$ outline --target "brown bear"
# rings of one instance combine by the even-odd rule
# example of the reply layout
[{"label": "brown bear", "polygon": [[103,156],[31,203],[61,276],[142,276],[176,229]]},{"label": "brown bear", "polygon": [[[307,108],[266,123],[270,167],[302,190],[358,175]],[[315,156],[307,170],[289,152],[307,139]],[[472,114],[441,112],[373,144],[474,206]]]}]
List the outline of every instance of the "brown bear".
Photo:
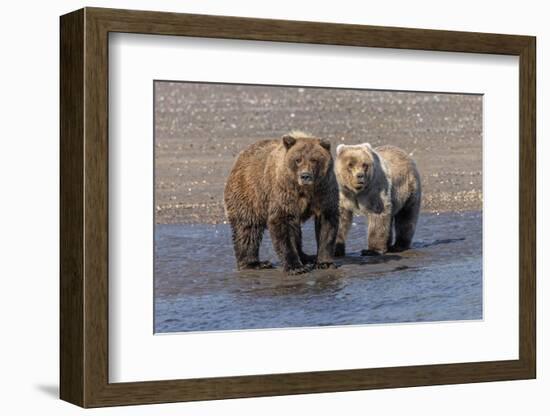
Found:
[{"label": "brown bear", "polygon": [[[307,272],[314,268],[324,268],[335,267],[333,261],[334,247],[338,226],[338,185],[334,173],[329,141],[310,136],[301,132],[291,132],[280,139],[260,141],[251,145],[239,154],[226,183],[224,197],[226,214],[232,229],[232,236],[238,270],[247,269],[272,268],[272,263],[259,261],[259,249],[265,227],[269,229],[274,248],[286,273],[299,274]],[[301,223],[315,216],[315,230],[317,245],[317,256],[306,255],[302,249]]]},{"label": "brown bear", "polygon": [[[388,251],[397,252],[410,248],[419,214],[421,202],[421,187],[420,176],[414,161],[406,152],[394,146],[385,145],[374,149],[367,143],[356,145],[338,145],[335,168],[340,190],[340,221],[335,250],[335,256],[345,256],[345,243],[352,221],[353,213],[366,216],[368,223],[367,250],[362,250],[361,255],[374,255],[383,254]],[[395,241],[392,240],[395,229]]]}]

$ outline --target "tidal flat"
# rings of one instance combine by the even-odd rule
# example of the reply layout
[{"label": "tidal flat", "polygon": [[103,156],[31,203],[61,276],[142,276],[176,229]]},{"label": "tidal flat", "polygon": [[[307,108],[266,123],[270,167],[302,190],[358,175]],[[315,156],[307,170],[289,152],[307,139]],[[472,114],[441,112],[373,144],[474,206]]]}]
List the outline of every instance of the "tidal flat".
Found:
[{"label": "tidal flat", "polygon": [[[349,235],[347,256],[337,260],[338,268],[334,270],[318,270],[298,276],[285,276],[279,267],[272,270],[236,272],[229,225],[195,225],[175,224],[157,225],[155,235],[155,333],[255,329],[423,322],[475,320],[482,319],[482,215],[478,212],[460,213],[425,214],[420,217],[418,229],[412,249],[401,253],[392,253],[382,256],[364,257],[359,254],[365,246],[365,228],[363,218],[357,217]],[[261,247],[261,259],[272,261],[279,266],[267,232]],[[310,220],[304,227],[305,252],[313,253],[315,248],[313,226]]]}]

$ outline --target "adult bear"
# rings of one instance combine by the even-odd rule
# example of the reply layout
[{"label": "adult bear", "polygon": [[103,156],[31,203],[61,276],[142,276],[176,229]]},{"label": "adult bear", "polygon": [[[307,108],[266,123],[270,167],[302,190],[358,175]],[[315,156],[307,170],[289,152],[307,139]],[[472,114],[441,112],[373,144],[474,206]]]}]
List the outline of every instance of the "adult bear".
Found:
[{"label": "adult bear", "polygon": [[[333,261],[334,247],[338,226],[338,187],[334,171],[329,141],[294,131],[279,139],[261,141],[253,144],[240,153],[231,171],[225,187],[224,198],[226,214],[232,229],[232,236],[238,270],[272,268],[271,262],[259,261],[259,249],[265,227],[269,229],[274,248],[285,272],[291,275],[305,273],[314,268],[324,268],[335,267]],[[317,256],[306,255],[302,249],[301,223],[315,216],[315,229],[317,245]]]},{"label": "adult bear", "polygon": [[[394,146],[386,145],[374,149],[367,143],[357,145],[338,145],[335,169],[340,189],[340,222],[335,251],[336,256],[345,256],[345,241],[352,222],[353,213],[366,216],[368,220],[368,247],[360,254],[365,255],[383,254],[388,251],[399,252],[410,248],[415,231],[421,203],[421,189],[420,176],[414,161],[406,152]],[[395,228],[395,242],[392,240]]]}]

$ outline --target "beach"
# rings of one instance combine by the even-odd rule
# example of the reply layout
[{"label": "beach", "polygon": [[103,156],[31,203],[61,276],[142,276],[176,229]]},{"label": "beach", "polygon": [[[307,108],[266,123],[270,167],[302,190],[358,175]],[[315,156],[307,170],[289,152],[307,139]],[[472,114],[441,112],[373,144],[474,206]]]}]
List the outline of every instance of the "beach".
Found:
[{"label": "beach", "polygon": [[290,130],[300,130],[331,140],[333,154],[338,143],[353,144],[368,142],[375,146],[391,144],[402,148],[414,157],[420,172],[423,189],[422,211],[432,213],[477,211],[482,209],[482,96],[477,95],[280,87],[215,84],[155,82],[155,223],[160,224],[223,224],[225,220],[223,205],[223,187],[237,154],[247,146],[259,140],[279,138]]}]

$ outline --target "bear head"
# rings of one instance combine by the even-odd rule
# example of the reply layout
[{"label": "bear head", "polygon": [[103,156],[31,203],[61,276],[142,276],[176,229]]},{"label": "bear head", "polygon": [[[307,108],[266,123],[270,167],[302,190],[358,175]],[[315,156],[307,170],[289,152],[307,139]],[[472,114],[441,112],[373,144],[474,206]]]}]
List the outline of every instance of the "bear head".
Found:
[{"label": "bear head", "polygon": [[325,179],[327,174],[332,168],[332,157],[330,151],[330,141],[314,137],[301,132],[292,132],[282,137],[282,142],[285,152],[285,161],[284,165],[287,175],[291,181],[295,182],[301,187],[311,187]]},{"label": "bear head", "polygon": [[380,167],[380,159],[369,143],[365,143],[357,145],[347,145],[341,144],[337,146],[335,168],[338,183],[350,191],[357,193],[362,191],[368,187],[369,183],[373,181],[376,172]]}]

